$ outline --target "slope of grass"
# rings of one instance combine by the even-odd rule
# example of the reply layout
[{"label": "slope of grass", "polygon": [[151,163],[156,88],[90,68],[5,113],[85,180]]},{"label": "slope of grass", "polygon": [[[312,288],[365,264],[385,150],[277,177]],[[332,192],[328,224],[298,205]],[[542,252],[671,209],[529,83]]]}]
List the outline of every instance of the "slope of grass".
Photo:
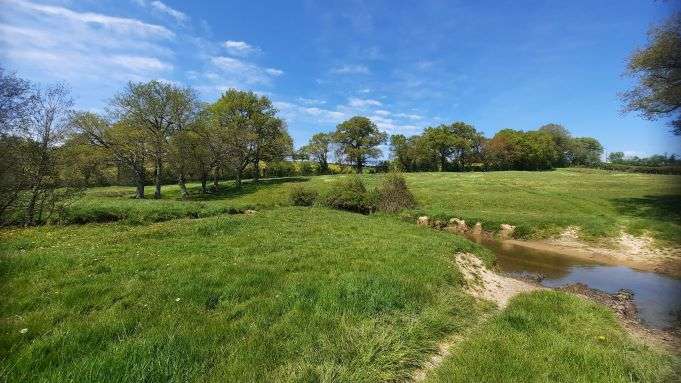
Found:
[{"label": "slope of grass", "polygon": [[451,355],[435,370],[429,375],[429,382],[599,382],[605,383],[644,382],[656,383],[678,381],[681,371],[678,358],[667,356],[632,341],[616,322],[611,312],[594,304],[564,293],[544,291],[517,296],[504,311],[478,328],[471,336],[455,347]]},{"label": "slope of grass", "polygon": [[[496,230],[502,222],[518,226],[517,232],[522,237],[542,237],[558,233],[563,228],[574,225],[581,227],[584,235],[593,237],[616,236],[622,228],[634,234],[648,232],[658,239],[679,244],[681,240],[681,176],[636,174],[586,169],[562,169],[548,172],[428,173],[405,174],[409,186],[419,202],[419,209],[410,213],[413,218],[420,213],[442,218],[459,217],[471,222],[481,221],[486,229]],[[248,208],[260,209],[288,205],[288,191],[297,182],[324,192],[335,178],[346,176],[321,176],[305,178],[289,178],[266,180],[257,185],[246,183],[242,191],[237,191],[228,181],[217,195],[200,196],[198,184],[190,185],[194,195],[187,201],[179,201],[179,191],[176,185],[164,186],[164,200],[137,201],[132,199],[133,189],[118,187],[89,189],[86,197],[69,207],[63,221],[72,223],[121,220],[129,222],[152,222],[181,217],[203,217]],[[383,175],[363,175],[368,187],[376,186]]]},{"label": "slope of grass", "polygon": [[432,351],[437,340],[470,324],[480,310],[460,288],[460,276],[449,256],[458,250],[485,253],[480,248],[462,239],[381,216],[368,216],[316,208],[280,208],[249,215],[228,215],[197,220],[175,220],[149,225],[98,224],[43,227],[0,231],[0,362],[0,381],[63,382],[216,381],[378,381],[403,379]]}]

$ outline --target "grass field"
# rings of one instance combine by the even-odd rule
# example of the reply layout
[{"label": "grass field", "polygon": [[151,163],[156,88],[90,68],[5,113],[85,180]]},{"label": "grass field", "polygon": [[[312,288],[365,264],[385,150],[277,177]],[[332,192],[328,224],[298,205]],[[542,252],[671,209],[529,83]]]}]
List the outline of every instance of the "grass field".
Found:
[{"label": "grass field", "polygon": [[[459,251],[473,252],[489,264],[494,255],[463,238],[417,226],[394,215],[364,215],[321,208],[288,207],[288,190],[296,183],[324,191],[337,176],[268,180],[236,190],[226,182],[218,195],[195,195],[183,202],[175,185],[165,187],[163,200],[133,200],[131,187],[94,188],[68,209],[63,221],[84,224],[0,229],[0,382],[276,381],[307,382],[365,382],[406,380],[437,348],[437,343],[459,332],[471,333],[428,378],[432,381],[636,381],[645,382],[674,381],[680,374],[678,358],[639,344],[628,337],[608,311],[565,294],[541,293],[518,297],[501,313],[468,297],[452,256]],[[599,171],[561,170],[553,172],[444,173],[406,174],[407,180],[421,206],[408,215],[457,216],[491,227],[503,222],[526,226],[526,234],[545,235],[567,225],[579,225],[593,235],[610,235],[623,226],[633,231],[645,228],[664,241],[678,241],[679,226],[677,177],[611,173]],[[381,175],[365,175],[367,185],[377,185]],[[483,312],[493,315],[490,321],[479,324]],[[259,210],[254,214],[233,214],[248,208]]]},{"label": "grass field", "polygon": [[461,289],[460,276],[449,258],[453,250],[483,251],[460,238],[389,219],[321,209],[285,208],[251,215],[235,215],[196,220],[176,220],[145,226],[127,226],[118,224],[36,228],[2,233],[1,288],[5,295],[0,303],[0,361],[0,378],[6,382],[117,381],[379,381],[404,378],[434,347],[436,339],[463,328],[476,318],[479,309]]},{"label": "grass field", "polygon": [[626,333],[618,326],[611,312],[597,305],[560,292],[545,291],[522,295],[515,297],[504,312],[482,325],[464,341],[455,346],[450,357],[429,376],[428,382],[588,382],[592,383],[665,382],[679,381],[681,370],[679,362],[651,351],[644,346],[632,344]]},{"label": "grass field", "polygon": [[[567,226],[580,226],[585,237],[599,237],[616,236],[622,229],[635,234],[649,233],[658,240],[681,244],[681,176],[622,173],[588,169],[562,169],[549,172],[430,173],[410,173],[405,176],[420,205],[411,215],[426,214],[434,217],[449,218],[455,216],[471,222],[481,221],[485,228],[496,230],[502,222],[518,226],[517,232],[520,237],[543,237],[557,233]],[[199,195],[197,185],[192,185],[194,194],[190,201],[179,201],[179,188],[173,185],[166,186],[163,201],[146,200],[142,202],[132,200],[133,189],[121,187],[97,188],[90,190],[85,197],[70,207],[64,217],[65,221],[74,223],[98,221],[124,220],[131,223],[160,221],[178,217],[204,217],[247,208],[261,209],[287,205],[288,191],[293,184],[302,184],[321,191],[325,190],[334,179],[345,176],[322,176],[320,177],[265,180],[259,185],[245,184],[243,191],[238,191],[226,182],[222,191],[216,195]],[[382,175],[365,175],[364,179],[370,187],[378,183]]]}]

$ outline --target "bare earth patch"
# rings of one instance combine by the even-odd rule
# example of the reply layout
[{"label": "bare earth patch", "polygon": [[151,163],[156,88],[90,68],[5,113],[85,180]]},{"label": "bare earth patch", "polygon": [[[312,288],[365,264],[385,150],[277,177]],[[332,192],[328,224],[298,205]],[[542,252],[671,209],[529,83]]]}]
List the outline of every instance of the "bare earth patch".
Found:
[{"label": "bare earth patch", "polygon": [[646,235],[637,237],[623,232],[618,237],[607,242],[597,243],[588,243],[580,239],[578,228],[569,227],[560,236],[544,240],[534,241],[508,240],[507,242],[516,245],[539,250],[558,253],[570,256],[593,260],[607,264],[628,266],[634,269],[645,271],[651,271],[674,276],[681,276],[681,247],[658,247],[652,238]]}]

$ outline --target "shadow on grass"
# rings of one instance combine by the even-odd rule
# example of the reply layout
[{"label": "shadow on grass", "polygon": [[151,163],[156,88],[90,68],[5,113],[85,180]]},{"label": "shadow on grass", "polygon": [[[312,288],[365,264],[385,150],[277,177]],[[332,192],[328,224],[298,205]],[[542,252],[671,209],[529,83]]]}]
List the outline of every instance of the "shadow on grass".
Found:
[{"label": "shadow on grass", "polygon": [[611,200],[619,213],[626,216],[641,218],[652,219],[669,222],[681,223],[681,195],[658,195],[654,196],[648,196],[632,198],[618,198]]},{"label": "shadow on grass", "polygon": [[302,177],[287,177],[283,178],[278,178],[262,179],[257,183],[255,183],[251,180],[246,180],[242,182],[242,186],[240,189],[236,187],[233,181],[229,181],[229,186],[221,185],[218,191],[212,190],[212,184],[209,188],[210,192],[207,194],[202,194],[200,185],[194,186],[189,189],[190,193],[188,200],[201,201],[206,201],[237,197],[254,193],[262,189],[267,189],[281,184],[292,183],[306,182],[310,179]]}]

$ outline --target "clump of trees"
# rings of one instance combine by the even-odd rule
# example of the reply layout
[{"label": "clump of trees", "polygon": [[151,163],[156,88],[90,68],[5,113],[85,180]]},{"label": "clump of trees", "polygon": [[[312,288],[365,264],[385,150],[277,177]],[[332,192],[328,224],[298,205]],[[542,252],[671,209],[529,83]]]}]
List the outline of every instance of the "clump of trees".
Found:
[{"label": "clump of trees", "polygon": [[73,102],[65,85],[59,83],[44,87],[38,87],[0,68],[0,223],[12,222],[30,225],[49,219],[55,211],[61,209],[68,196],[76,193],[81,189],[58,170],[65,161],[65,152],[60,148],[66,137],[68,124],[68,118]]},{"label": "clump of trees", "polygon": [[92,146],[100,149],[119,166],[127,169],[136,181],[136,198],[145,198],[144,186],[147,182],[147,170],[151,165],[155,189],[153,198],[160,198],[163,181],[163,170],[167,164],[180,188],[183,199],[188,195],[186,184],[189,179],[200,179],[202,184],[202,192],[208,192],[207,184],[209,176],[213,175],[213,187],[217,188],[221,175],[228,174],[235,176],[237,187],[241,187],[241,181],[248,166],[252,166],[254,183],[259,179],[261,162],[282,159],[292,152],[292,141],[282,120],[276,116],[276,110],[268,98],[253,93],[229,89],[213,104],[200,104],[192,89],[179,87],[173,84],[151,81],[146,83],[130,83],[126,89],[114,97],[109,106],[109,113],[105,116],[87,112],[77,112],[72,114],[70,121],[78,137],[85,137]]},{"label": "clump of trees", "polygon": [[565,166],[594,166],[599,163],[604,149],[596,139],[588,137],[573,138],[566,128],[556,124],[548,124],[535,131],[523,131],[508,129],[499,130],[490,140],[486,138],[472,126],[463,122],[456,122],[452,124],[426,128],[422,134],[409,137],[398,135],[391,136],[390,143],[394,164],[397,168],[407,171],[463,171],[475,169],[480,170],[541,170]]}]

